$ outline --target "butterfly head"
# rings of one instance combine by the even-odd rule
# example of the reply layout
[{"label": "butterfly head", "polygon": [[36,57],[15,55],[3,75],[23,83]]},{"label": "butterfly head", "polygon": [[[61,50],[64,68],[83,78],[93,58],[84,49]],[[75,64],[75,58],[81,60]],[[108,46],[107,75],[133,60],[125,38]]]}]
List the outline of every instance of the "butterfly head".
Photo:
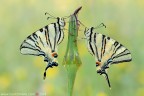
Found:
[{"label": "butterfly head", "polygon": [[66,26],[65,25],[65,20],[64,19],[66,18],[61,17],[57,17],[57,23],[62,27]]}]

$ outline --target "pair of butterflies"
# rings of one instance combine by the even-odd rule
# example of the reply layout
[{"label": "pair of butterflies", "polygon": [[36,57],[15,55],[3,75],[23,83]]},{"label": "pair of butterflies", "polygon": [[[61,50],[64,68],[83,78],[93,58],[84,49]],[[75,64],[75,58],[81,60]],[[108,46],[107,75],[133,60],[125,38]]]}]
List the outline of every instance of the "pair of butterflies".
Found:
[{"label": "pair of butterflies", "polygon": [[[56,17],[57,21],[57,22],[49,24],[33,33],[26,38],[23,42],[20,47],[20,52],[25,55],[43,56],[44,58],[44,62],[48,63],[47,64],[44,74],[44,80],[46,77],[46,71],[48,68],[52,68],[54,66],[58,66],[58,60],[57,62],[58,52],[57,53],[58,45],[63,41],[64,37],[64,32],[63,32],[65,25],[65,18]],[[94,56],[96,61],[97,73],[101,75],[104,75],[108,83],[109,87],[111,87],[107,73],[107,70],[111,64],[115,64],[123,62],[128,62],[132,60],[130,51],[121,44],[115,40],[109,37],[99,33],[94,32],[94,27],[90,27],[92,28],[85,28],[85,30],[84,32],[87,42],[88,51]]]}]

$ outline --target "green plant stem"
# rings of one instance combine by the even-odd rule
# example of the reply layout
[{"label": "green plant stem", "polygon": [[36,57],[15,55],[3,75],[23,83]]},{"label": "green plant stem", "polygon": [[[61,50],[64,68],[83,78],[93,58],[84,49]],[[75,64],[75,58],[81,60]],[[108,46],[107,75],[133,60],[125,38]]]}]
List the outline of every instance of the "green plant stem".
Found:
[{"label": "green plant stem", "polygon": [[79,11],[82,7],[78,7],[80,8],[76,9],[74,13],[70,16],[69,25],[68,40],[67,47],[63,63],[65,66],[67,71],[68,77],[68,95],[66,96],[72,96],[74,83],[77,71],[79,67],[82,63],[79,56],[77,45],[78,28],[79,27],[78,22],[77,15]]},{"label": "green plant stem", "polygon": [[72,96],[74,83],[75,81],[76,73],[78,68],[76,67],[78,66],[72,65],[69,66],[65,69],[67,69],[68,79],[68,88],[67,92],[68,90],[68,95],[66,96]]}]

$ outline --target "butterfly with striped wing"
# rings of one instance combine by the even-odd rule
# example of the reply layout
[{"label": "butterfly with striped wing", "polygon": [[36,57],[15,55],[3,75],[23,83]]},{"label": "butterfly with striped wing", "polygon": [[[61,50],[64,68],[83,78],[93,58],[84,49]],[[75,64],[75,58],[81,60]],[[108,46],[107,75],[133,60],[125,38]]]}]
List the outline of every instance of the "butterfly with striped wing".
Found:
[{"label": "butterfly with striped wing", "polygon": [[95,27],[90,27],[92,28],[85,28],[85,29],[84,33],[87,40],[87,44],[88,50],[90,53],[91,54],[95,57],[97,70],[97,73],[104,76],[106,79],[110,88],[111,88],[110,82],[108,77],[107,70],[110,66],[110,65],[115,64],[121,63],[124,62],[128,62],[132,60],[130,51],[121,44],[115,40],[105,35],[98,33],[94,32]]},{"label": "butterfly with striped wing", "polygon": [[46,77],[46,71],[49,67],[52,68],[54,66],[58,66],[57,56],[58,58],[57,49],[58,45],[62,42],[64,38],[64,34],[63,30],[65,25],[65,20],[64,20],[65,18],[56,17],[57,21],[56,23],[52,23],[38,30],[27,37],[23,42],[20,47],[20,52],[25,55],[26,55],[43,56],[44,58],[44,62],[48,63],[47,64],[47,68],[46,66],[44,74],[44,80]]}]

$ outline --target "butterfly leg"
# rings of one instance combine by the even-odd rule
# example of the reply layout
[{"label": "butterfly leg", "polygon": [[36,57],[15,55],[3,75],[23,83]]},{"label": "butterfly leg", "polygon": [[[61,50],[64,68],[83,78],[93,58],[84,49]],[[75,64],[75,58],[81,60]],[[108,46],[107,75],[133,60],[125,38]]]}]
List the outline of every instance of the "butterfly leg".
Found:
[{"label": "butterfly leg", "polygon": [[48,63],[47,67],[45,69],[43,80],[44,79],[46,78],[46,72],[48,68],[53,68],[53,66],[58,66],[58,63],[56,62],[51,62],[49,63]]}]

